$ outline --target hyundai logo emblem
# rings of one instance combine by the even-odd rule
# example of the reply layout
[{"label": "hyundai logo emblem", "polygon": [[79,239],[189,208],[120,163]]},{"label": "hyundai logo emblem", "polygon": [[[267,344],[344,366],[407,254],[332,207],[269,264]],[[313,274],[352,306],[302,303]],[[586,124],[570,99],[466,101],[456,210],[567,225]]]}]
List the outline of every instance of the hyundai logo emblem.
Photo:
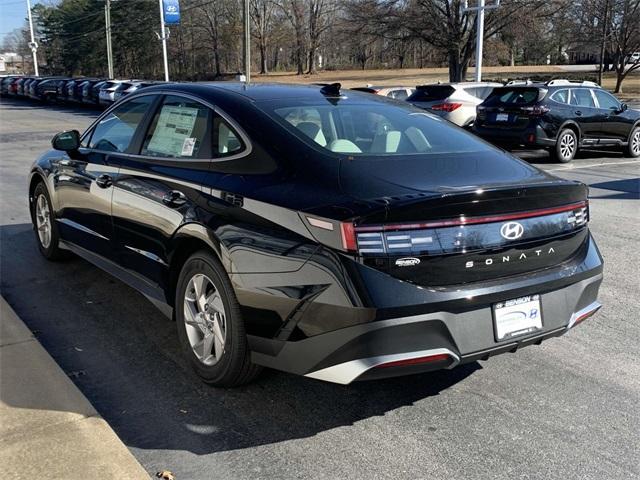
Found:
[{"label": "hyundai logo emblem", "polygon": [[515,222],[509,222],[505,223],[501,226],[500,233],[502,237],[508,240],[514,240],[519,239],[523,235],[524,231],[522,224]]}]

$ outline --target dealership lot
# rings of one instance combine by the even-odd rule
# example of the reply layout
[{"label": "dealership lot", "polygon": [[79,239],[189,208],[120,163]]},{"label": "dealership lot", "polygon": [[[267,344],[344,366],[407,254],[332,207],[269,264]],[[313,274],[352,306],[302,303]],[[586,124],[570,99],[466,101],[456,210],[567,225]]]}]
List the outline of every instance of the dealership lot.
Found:
[{"label": "dealership lot", "polygon": [[591,227],[605,259],[605,279],[600,296],[604,310],[567,336],[484,362],[432,374],[341,386],[269,371],[254,384],[235,390],[217,390],[201,384],[179,354],[174,325],[157,312],[141,295],[80,259],[58,264],[47,263],[38,254],[29,221],[25,178],[33,158],[48,147],[52,135],[60,130],[86,127],[97,114],[93,111],[6,101],[0,107],[0,239],[1,293],[150,473],[165,469],[173,471],[178,479],[201,477],[216,478],[522,478],[626,479],[640,476],[640,345],[640,310],[637,306],[640,233],[640,163],[613,152],[586,152],[569,165],[551,164],[544,152],[516,152],[519,156],[560,176],[582,181],[591,185]]}]

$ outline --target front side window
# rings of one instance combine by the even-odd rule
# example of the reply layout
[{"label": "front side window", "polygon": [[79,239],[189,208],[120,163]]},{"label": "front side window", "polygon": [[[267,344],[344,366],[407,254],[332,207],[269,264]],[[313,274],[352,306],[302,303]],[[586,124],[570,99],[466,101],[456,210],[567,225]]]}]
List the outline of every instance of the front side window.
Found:
[{"label": "front side window", "polygon": [[486,151],[489,147],[472,135],[450,127],[446,121],[405,105],[343,103],[333,104],[326,102],[322,104],[299,106],[285,106],[274,100],[269,107],[271,116],[287,129],[306,142],[333,152],[373,156],[449,153]]},{"label": "front side window", "polygon": [[600,108],[610,110],[612,109],[617,111],[620,107],[620,102],[614,97],[608,93],[601,90],[594,90]]},{"label": "front side window", "polygon": [[103,151],[114,152],[125,152],[129,147],[137,128],[147,112],[155,97],[149,95],[130,100],[116,108],[98,122],[94,129],[90,139],[89,148]]},{"label": "front side window", "polygon": [[588,107],[592,108],[596,106],[595,105],[593,98],[589,89],[582,88],[580,89],[571,89],[571,97],[570,104],[575,106]]},{"label": "front side window", "polygon": [[196,101],[178,96],[170,95],[165,98],[157,112],[145,137],[141,154],[143,155],[164,158],[183,158],[190,159],[206,158],[209,145],[208,136],[210,121],[213,112],[210,108]]}]

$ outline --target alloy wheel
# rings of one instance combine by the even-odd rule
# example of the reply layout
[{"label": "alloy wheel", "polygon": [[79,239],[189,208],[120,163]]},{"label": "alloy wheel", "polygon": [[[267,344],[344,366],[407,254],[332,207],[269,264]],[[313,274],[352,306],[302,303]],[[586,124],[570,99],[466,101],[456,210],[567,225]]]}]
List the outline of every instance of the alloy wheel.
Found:
[{"label": "alloy wheel", "polygon": [[189,280],[184,298],[184,320],[188,339],[194,353],[200,362],[206,365],[213,365],[219,362],[224,355],[226,336],[226,314],[223,302],[219,292],[213,283],[206,275],[196,274]]},{"label": "alloy wheel", "polygon": [[640,155],[640,129],[638,129],[634,134],[631,141],[631,147],[632,153],[636,156]]},{"label": "alloy wheel", "polygon": [[36,219],[36,226],[39,240],[42,246],[46,249],[48,248],[51,242],[51,222],[49,204],[44,194],[40,194],[37,198],[35,215]]},{"label": "alloy wheel", "polygon": [[560,142],[560,153],[563,159],[568,159],[572,157],[574,153],[575,149],[576,143],[575,137],[571,134],[567,133],[568,134],[563,135]]}]

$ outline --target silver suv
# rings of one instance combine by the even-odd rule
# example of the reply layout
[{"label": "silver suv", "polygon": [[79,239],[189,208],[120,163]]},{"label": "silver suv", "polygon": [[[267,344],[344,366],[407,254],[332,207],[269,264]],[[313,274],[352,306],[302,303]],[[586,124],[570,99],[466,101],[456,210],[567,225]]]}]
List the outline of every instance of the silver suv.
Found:
[{"label": "silver suv", "polygon": [[495,87],[502,87],[502,83],[492,82],[461,82],[459,83],[442,83],[417,86],[415,92],[406,100],[415,106],[429,111],[461,127],[470,128],[474,123],[476,116],[476,107],[486,99]]}]

